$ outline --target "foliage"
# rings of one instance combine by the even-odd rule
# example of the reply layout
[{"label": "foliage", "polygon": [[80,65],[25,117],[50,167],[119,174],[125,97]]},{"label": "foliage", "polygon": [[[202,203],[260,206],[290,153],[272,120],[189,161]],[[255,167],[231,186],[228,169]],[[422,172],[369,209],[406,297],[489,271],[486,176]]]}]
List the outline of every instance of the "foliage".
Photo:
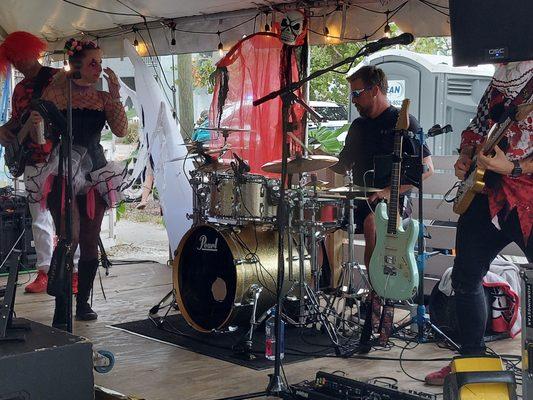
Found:
[{"label": "foliage", "polygon": [[126,115],[128,119],[129,120],[134,117],[137,117],[138,115],[135,109],[134,108],[130,108],[132,109],[126,110]]},{"label": "foliage", "polygon": [[[343,66],[339,68],[342,73],[329,72],[311,81],[310,86],[310,100],[332,101],[345,106],[349,106],[349,85],[346,79],[346,75],[348,71],[348,66]],[[326,68],[356,54],[359,49],[363,46],[362,42],[356,43],[331,44],[327,44],[310,46],[310,69],[312,73],[318,70]],[[411,44],[407,46],[397,46],[418,53],[444,55],[451,55],[451,41],[449,37],[427,37],[425,38],[418,38]],[[395,36],[402,33],[395,24],[391,24],[391,34]],[[361,58],[355,62],[360,62]]]},{"label": "foliage", "polygon": [[193,59],[192,71],[193,75],[193,83],[194,87],[199,88],[207,88],[208,93],[212,94],[214,88],[212,83],[209,78],[216,68],[211,57],[204,54],[200,54],[198,58]]},{"label": "foliage", "polygon": [[309,130],[309,141],[311,145],[316,148],[316,146],[313,146],[318,144],[318,149],[326,153],[333,155],[338,155],[343,147],[343,143],[339,140],[339,136],[346,133],[348,131],[350,124],[346,124],[338,129],[332,129],[328,127],[321,127],[317,129]]},{"label": "foliage", "polygon": [[126,135],[122,139],[122,143],[128,144],[135,143],[139,140],[139,124],[140,123],[136,122],[129,121],[128,126],[128,131]]},{"label": "foliage", "polygon": [[116,208],[116,218],[118,222],[122,217],[123,217],[126,212],[126,204],[123,200],[122,202],[120,202]]},{"label": "foliage", "polygon": [[[309,94],[310,100],[328,101],[332,101],[347,107],[349,106],[349,86],[345,76],[348,71],[348,65],[340,67],[340,73],[334,72],[329,72],[311,81]],[[333,45],[329,44],[310,46],[310,67],[311,73],[330,66],[341,61],[346,58],[355,55],[358,50],[362,47],[362,43],[342,43],[344,44]]]},{"label": "foliage", "polygon": [[111,141],[112,139],[112,132],[109,130],[105,131],[104,131],[101,136],[101,141]]}]

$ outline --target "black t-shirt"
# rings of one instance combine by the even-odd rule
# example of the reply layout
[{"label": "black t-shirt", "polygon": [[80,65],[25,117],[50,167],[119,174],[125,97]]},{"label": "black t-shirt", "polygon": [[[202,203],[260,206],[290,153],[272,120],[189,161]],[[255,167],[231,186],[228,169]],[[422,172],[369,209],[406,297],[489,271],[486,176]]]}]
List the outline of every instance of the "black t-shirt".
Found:
[{"label": "black t-shirt", "polygon": [[[353,164],[353,171],[354,185],[365,185],[363,177],[366,171],[376,169],[376,180],[371,173],[366,174],[366,186],[389,187],[392,162],[392,155],[394,148],[394,131],[400,110],[391,106],[376,118],[360,117],[353,121],[349,129],[345,142],[345,146],[339,156],[340,162],[347,167]],[[417,156],[419,147],[418,141],[404,137],[402,149],[405,156]],[[417,120],[409,114],[409,132],[418,133],[420,126]],[[408,166],[410,157],[405,157],[402,166],[404,171]],[[428,148],[424,145],[424,158],[431,154]],[[402,175],[402,184],[405,179]],[[413,183],[408,180],[406,182]]]}]

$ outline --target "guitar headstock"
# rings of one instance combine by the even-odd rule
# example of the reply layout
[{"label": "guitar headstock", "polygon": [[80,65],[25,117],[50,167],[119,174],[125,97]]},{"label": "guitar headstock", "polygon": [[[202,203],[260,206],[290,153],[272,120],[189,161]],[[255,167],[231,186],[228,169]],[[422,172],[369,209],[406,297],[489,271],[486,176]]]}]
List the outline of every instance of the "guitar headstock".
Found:
[{"label": "guitar headstock", "polygon": [[403,100],[401,108],[398,117],[395,128],[395,130],[408,130],[409,126],[409,113],[410,99],[407,98]]}]

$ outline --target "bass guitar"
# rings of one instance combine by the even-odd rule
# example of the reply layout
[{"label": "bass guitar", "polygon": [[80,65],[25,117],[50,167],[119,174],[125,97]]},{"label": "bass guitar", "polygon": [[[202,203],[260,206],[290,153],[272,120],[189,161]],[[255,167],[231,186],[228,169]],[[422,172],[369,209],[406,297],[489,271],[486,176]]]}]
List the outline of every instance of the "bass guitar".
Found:
[{"label": "bass guitar", "polygon": [[16,178],[20,177],[24,172],[28,160],[30,156],[30,152],[23,144],[30,133],[35,127],[30,118],[28,111],[24,124],[16,126],[10,130],[15,135],[15,139],[5,147],[5,163],[11,175]]}]

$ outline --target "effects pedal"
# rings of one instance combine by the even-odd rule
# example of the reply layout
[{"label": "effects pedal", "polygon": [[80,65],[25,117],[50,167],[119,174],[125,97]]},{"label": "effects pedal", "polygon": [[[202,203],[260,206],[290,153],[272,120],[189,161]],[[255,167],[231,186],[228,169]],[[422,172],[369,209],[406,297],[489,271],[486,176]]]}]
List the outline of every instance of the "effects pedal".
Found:
[{"label": "effects pedal", "polygon": [[291,399],[324,400],[429,400],[437,400],[436,395],[428,393],[409,390],[410,391],[401,391],[394,385],[387,384],[381,385],[372,384],[351,379],[342,376],[318,371],[315,380],[311,382],[305,382],[291,386]]}]

